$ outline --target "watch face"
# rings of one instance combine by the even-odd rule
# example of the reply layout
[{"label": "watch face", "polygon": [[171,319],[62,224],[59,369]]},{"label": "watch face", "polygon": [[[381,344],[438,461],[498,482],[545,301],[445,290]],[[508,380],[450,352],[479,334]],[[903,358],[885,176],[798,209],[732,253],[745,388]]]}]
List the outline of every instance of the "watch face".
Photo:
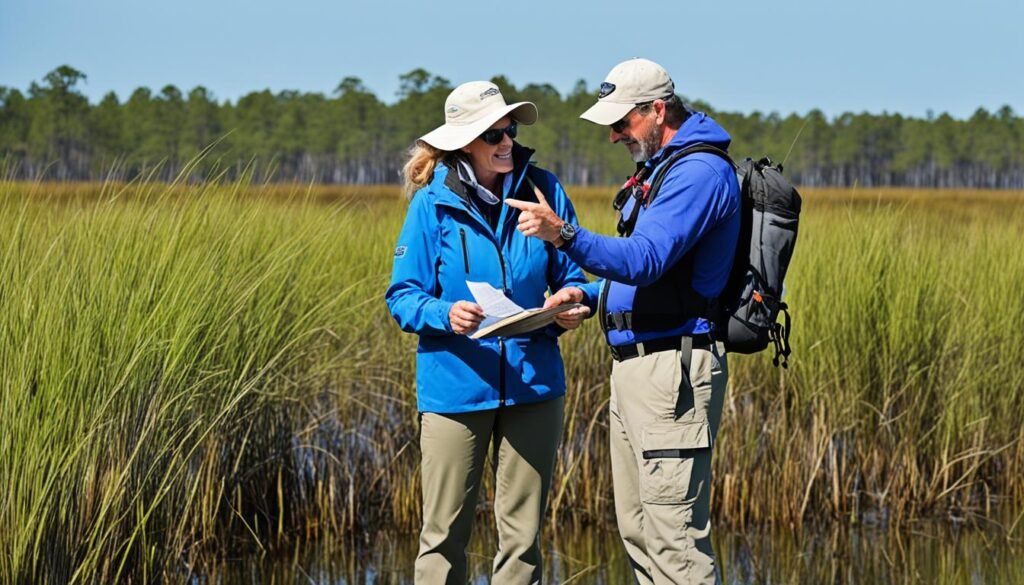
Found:
[{"label": "watch face", "polygon": [[576,230],[574,226],[568,223],[563,223],[560,229],[560,236],[563,240],[568,241],[574,238]]}]

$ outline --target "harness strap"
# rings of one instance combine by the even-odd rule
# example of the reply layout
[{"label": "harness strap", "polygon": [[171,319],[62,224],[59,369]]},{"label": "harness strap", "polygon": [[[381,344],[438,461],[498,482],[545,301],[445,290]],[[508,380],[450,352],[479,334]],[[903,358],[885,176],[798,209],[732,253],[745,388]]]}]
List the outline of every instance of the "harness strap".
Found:
[{"label": "harness strap", "polygon": [[632,311],[618,311],[614,312],[608,312],[605,316],[605,324],[608,329],[614,329],[619,331],[628,330],[632,330]]},{"label": "harness strap", "polygon": [[785,324],[773,323],[769,331],[769,337],[773,344],[775,349],[775,354],[773,358],[773,365],[777,367],[781,364],[784,369],[788,369],[788,358],[791,353],[791,347],[789,339],[791,328],[791,317],[788,311],[788,305],[785,303],[780,303],[779,310],[784,316]]},{"label": "harness strap", "polygon": [[693,343],[693,338],[688,335],[682,337],[680,350],[681,352],[681,365],[683,370],[681,375],[682,379],[691,392],[692,394],[692,387],[690,381],[690,373],[692,357]]},{"label": "harness strap", "polygon": [[613,201],[613,207],[620,212],[631,195],[635,200],[634,206],[628,218],[622,216],[617,227],[619,234],[628,236],[633,230],[638,217],[640,204],[650,205],[656,196],[670,169],[683,158],[691,154],[700,153],[710,153],[726,160],[734,169],[738,168],[736,164],[726,152],[712,145],[700,143],[673,152],[664,162],[659,165],[648,186],[645,182],[647,175],[651,173],[650,167],[642,166],[627,182]]}]

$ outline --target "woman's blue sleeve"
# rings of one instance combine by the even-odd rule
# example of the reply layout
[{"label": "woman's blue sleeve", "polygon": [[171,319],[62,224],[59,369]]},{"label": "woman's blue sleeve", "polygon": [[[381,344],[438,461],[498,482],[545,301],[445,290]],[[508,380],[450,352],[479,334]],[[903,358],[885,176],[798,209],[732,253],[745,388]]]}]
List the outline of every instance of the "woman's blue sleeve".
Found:
[{"label": "woman's blue sleeve", "polygon": [[404,331],[425,335],[441,335],[453,333],[448,315],[453,303],[437,298],[436,260],[440,257],[439,228],[434,207],[424,193],[420,192],[413,197],[394,251],[391,282],[384,296],[390,313]]}]

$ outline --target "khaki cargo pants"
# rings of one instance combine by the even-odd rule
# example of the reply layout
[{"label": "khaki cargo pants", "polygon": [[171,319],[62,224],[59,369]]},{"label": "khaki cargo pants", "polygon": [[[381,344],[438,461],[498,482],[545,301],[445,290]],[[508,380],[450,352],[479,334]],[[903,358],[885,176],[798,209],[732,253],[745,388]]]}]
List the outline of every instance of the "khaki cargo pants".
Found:
[{"label": "khaki cargo pants", "polygon": [[614,363],[611,376],[610,437],[615,506],[619,531],[638,584],[715,584],[719,578],[711,542],[709,515],[712,448],[721,417],[727,377],[727,366],[723,346],[719,343],[692,350],[689,375],[685,376],[681,350],[668,350]]},{"label": "khaki cargo pants", "polygon": [[541,583],[542,564],[539,540],[557,447],[562,433],[564,397],[537,403],[503,407],[499,409],[455,414],[423,413],[420,420],[421,472],[423,488],[423,525],[415,568],[415,584],[420,585],[465,585],[467,581],[466,547],[470,538],[477,499],[488,447],[493,449],[492,461],[496,492],[494,506],[498,535],[498,548],[493,563],[492,585],[532,585]]}]

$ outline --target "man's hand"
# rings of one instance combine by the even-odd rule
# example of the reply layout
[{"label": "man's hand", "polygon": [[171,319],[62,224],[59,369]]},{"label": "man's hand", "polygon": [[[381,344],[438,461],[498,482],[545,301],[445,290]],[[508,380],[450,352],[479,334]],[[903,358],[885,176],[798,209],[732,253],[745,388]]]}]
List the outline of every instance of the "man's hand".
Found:
[{"label": "man's hand", "polygon": [[[568,303],[581,303],[584,299],[584,295],[582,290],[576,287],[565,287],[548,297],[545,302],[544,308],[548,308],[557,306]],[[577,328],[590,314],[590,308],[585,306],[566,311],[555,316],[555,322],[560,326],[568,330]]]},{"label": "man's hand", "polygon": [[467,301],[457,301],[452,306],[449,312],[449,320],[454,332],[461,335],[465,335],[475,330],[486,316],[483,310],[478,304]]},{"label": "man's hand", "polygon": [[512,207],[521,211],[518,222],[518,230],[527,236],[533,236],[549,242],[561,243],[560,232],[561,227],[564,222],[552,209],[547,203],[542,192],[534,186],[535,193],[538,199],[538,203],[532,203],[506,198],[505,203]]}]

